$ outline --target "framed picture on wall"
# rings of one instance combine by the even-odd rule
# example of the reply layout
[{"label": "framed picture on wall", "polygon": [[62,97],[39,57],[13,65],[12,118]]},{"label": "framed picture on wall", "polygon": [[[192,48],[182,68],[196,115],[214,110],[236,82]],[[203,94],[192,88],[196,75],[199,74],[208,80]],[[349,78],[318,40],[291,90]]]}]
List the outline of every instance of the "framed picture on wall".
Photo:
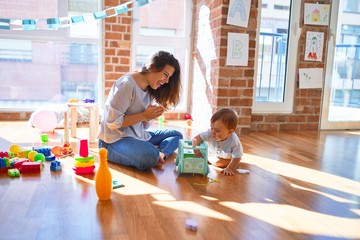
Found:
[{"label": "framed picture on wall", "polygon": [[322,32],[314,32],[308,31],[306,37],[305,60],[304,58],[305,61],[316,61],[321,62],[322,60],[322,56],[324,44],[324,33]]},{"label": "framed picture on wall", "polygon": [[304,8],[304,24],[311,25],[328,25],[329,23],[329,19],[330,5],[328,4],[315,4],[305,3]]}]

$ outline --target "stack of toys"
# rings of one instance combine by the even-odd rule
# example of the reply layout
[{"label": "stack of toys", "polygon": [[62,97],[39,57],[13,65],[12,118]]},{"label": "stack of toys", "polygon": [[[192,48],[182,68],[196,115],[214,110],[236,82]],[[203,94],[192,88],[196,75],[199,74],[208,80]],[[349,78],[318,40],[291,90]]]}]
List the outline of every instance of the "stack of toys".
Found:
[{"label": "stack of toys", "polygon": [[82,139],[84,140],[80,140],[80,143],[79,156],[76,156],[75,159],[76,162],[74,167],[73,168],[73,169],[77,175],[83,175],[94,174],[95,167],[94,163],[95,164],[94,156],[88,154],[88,143],[87,139]]}]

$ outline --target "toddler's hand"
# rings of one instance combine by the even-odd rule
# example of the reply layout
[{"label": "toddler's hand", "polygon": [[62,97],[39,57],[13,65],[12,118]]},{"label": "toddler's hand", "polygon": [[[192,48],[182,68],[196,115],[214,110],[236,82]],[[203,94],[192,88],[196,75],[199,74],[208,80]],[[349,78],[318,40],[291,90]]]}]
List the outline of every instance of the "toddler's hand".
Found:
[{"label": "toddler's hand", "polygon": [[199,158],[203,157],[200,151],[201,150],[194,150],[194,156],[195,158]]},{"label": "toddler's hand", "polygon": [[231,168],[227,167],[225,169],[221,170],[221,173],[225,174],[223,175],[231,176],[235,175],[233,170]]}]

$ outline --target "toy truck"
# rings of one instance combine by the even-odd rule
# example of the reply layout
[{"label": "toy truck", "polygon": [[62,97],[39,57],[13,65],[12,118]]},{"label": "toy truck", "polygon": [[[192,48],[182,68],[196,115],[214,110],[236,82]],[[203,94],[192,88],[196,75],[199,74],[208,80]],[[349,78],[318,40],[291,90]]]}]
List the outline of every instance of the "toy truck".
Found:
[{"label": "toy truck", "polygon": [[[199,146],[193,147],[191,140],[183,140],[183,139],[179,141],[178,154],[175,160],[177,174],[179,175],[183,173],[202,174],[206,176],[209,172],[208,159],[208,151],[207,146],[203,141]],[[194,150],[199,150],[203,157],[197,159],[194,155]]]}]

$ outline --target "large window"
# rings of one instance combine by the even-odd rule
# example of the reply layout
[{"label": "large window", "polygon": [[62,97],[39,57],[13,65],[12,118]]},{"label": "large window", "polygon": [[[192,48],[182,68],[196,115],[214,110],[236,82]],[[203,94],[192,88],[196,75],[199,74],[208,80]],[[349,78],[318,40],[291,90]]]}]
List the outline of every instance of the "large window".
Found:
[{"label": "large window", "polygon": [[297,37],[300,31],[298,31],[299,23],[300,5],[301,1],[281,0],[263,0],[259,21],[259,27],[260,31],[258,36],[259,47],[257,50],[257,77],[255,85],[253,111],[255,113],[288,113],[293,111],[293,100],[297,51]]},{"label": "large window", "polygon": [[190,42],[192,11],[192,1],[188,0],[156,0],[135,10],[133,15],[134,19],[133,24],[133,58],[132,66],[133,70],[139,70],[146,61],[149,56],[156,51],[163,50],[170,52],[179,60],[181,66],[182,86],[183,87],[180,104],[173,110],[180,112],[186,111],[187,106],[189,66]]},{"label": "large window", "polygon": [[347,0],[343,1],[344,3],[344,12],[360,13],[360,4],[359,0]]},{"label": "large window", "polygon": [[[64,104],[69,98],[92,98],[99,102],[101,73],[99,70],[101,62],[100,26],[99,21],[87,21],[66,25],[62,23],[58,25],[50,25],[47,19],[65,19],[74,16],[84,16],[88,13],[100,11],[101,1],[93,0],[70,0],[66,1],[48,0],[31,0],[18,2],[10,0],[0,0],[0,18],[2,22],[0,30],[0,109],[12,111],[32,110],[42,105]],[[16,26],[17,22],[32,19],[37,21],[38,29],[28,30],[20,24]],[[14,23],[10,29],[6,29],[6,19],[10,19]],[[14,30],[15,26],[19,30]]]}]

